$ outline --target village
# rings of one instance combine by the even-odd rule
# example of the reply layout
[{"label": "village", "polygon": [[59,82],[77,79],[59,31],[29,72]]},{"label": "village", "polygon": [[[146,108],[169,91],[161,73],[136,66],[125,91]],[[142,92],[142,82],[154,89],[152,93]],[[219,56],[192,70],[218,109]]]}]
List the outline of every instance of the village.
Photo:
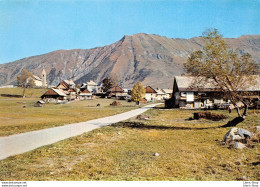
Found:
[{"label": "village", "polygon": [[[234,107],[227,98],[225,98],[222,91],[216,88],[215,84],[208,83],[199,86],[201,88],[196,88],[192,87],[195,80],[195,78],[191,76],[175,76],[173,79],[173,88],[154,88],[149,85],[144,86],[145,93],[138,103],[143,104],[155,102],[165,102],[165,107],[168,108],[193,109],[233,109]],[[63,80],[56,86],[47,86],[46,73],[43,68],[41,78],[35,75],[27,78],[34,81],[36,87],[49,88],[41,97],[41,101],[40,99],[35,106],[42,106],[47,103],[51,103],[62,104],[75,101],[96,99],[97,98],[109,98],[115,100],[125,100],[131,103],[132,99],[132,88],[122,88],[116,84],[112,85],[105,91],[103,87],[103,82],[99,85],[92,80],[78,85],[75,84],[72,79],[67,80]],[[246,99],[250,100],[250,107],[257,108],[260,106],[259,98],[260,88],[260,76],[255,76],[256,84],[242,91],[251,93]],[[239,107],[243,106],[243,102],[236,103]],[[115,102],[110,104],[115,105],[120,104],[120,102]]]},{"label": "village", "polygon": [[[99,85],[92,80],[88,82],[83,83],[77,86],[72,79],[68,80],[63,80],[56,86],[48,86],[46,82],[46,73],[43,69],[41,78],[35,75],[28,78],[27,83],[29,80],[33,80],[36,87],[43,88],[48,88],[48,90],[41,96],[41,100],[37,101],[37,106],[42,106],[46,103],[51,103],[62,104],[75,101],[96,99],[96,97],[105,98],[110,98],[116,100],[126,100],[130,102],[132,101],[131,95],[132,89],[122,88],[118,85],[113,85],[108,90],[104,91],[102,83]],[[154,88],[148,85],[144,88],[145,92],[144,97],[140,101],[141,104],[145,104],[151,102],[156,102],[160,101],[162,102],[166,100],[171,98],[172,93],[172,89],[166,88],[168,89],[162,88],[164,89]]]}]

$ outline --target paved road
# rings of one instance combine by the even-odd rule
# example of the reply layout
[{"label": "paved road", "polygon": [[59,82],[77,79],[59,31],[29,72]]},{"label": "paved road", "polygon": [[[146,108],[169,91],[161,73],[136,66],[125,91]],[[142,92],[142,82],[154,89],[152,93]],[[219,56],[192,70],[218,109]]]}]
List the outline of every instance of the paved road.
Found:
[{"label": "paved road", "polygon": [[144,107],[123,113],[112,116],[102,118],[84,122],[71,124],[52,128],[23,133],[9,136],[5,137],[0,137],[0,160],[7,158],[7,157],[27,152],[42,146],[52,144],[59,141],[82,134],[82,133],[91,131],[91,130],[95,129],[115,123],[125,120],[140,114],[152,108],[159,104],[152,104]]}]

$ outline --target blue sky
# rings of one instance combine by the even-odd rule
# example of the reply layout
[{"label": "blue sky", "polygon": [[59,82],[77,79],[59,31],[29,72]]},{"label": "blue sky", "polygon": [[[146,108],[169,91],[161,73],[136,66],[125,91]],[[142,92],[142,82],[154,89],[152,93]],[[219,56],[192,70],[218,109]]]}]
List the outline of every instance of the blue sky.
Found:
[{"label": "blue sky", "polygon": [[210,28],[217,28],[224,37],[234,38],[247,34],[260,34],[260,0],[153,0],[67,0],[0,0],[0,64],[31,56],[38,55],[61,49],[75,49],[79,48],[86,49],[107,45],[115,42],[119,40],[125,35],[131,35],[137,33],[142,33],[157,34],[172,38],[189,38],[200,36],[205,29]]}]

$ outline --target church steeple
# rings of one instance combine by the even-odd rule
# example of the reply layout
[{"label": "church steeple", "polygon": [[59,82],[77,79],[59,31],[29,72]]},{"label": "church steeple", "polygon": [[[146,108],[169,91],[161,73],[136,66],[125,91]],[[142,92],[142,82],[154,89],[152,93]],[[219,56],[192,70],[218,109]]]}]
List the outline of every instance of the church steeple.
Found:
[{"label": "church steeple", "polygon": [[46,77],[46,73],[44,68],[42,72],[42,87],[47,87]]}]

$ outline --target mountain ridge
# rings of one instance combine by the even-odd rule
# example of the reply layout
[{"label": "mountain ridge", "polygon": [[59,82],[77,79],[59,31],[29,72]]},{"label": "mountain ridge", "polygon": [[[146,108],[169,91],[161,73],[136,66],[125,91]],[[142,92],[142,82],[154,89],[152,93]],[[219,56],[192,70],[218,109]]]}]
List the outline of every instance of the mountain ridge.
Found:
[{"label": "mountain ridge", "polygon": [[[202,49],[204,43],[202,37],[194,37],[189,39],[179,38],[166,38],[168,37],[152,34],[139,33],[132,35],[125,35],[118,41],[106,46],[87,49],[56,50],[44,54],[28,57],[8,63],[0,64],[0,85],[3,85],[15,83],[17,76],[21,73],[22,69],[26,69],[39,76],[43,68],[46,69],[48,85],[56,85],[60,80],[72,78],[77,83],[82,83],[91,80],[100,83],[106,76],[115,75],[120,79],[123,87],[132,87],[135,82],[139,81],[144,85],[151,85],[155,87],[162,87],[167,88],[172,86],[173,76],[184,74],[183,65],[190,53],[196,50]],[[260,35],[244,35],[237,38],[226,38],[225,40],[234,49],[239,48],[240,53],[250,53],[255,60],[260,64]]]}]

